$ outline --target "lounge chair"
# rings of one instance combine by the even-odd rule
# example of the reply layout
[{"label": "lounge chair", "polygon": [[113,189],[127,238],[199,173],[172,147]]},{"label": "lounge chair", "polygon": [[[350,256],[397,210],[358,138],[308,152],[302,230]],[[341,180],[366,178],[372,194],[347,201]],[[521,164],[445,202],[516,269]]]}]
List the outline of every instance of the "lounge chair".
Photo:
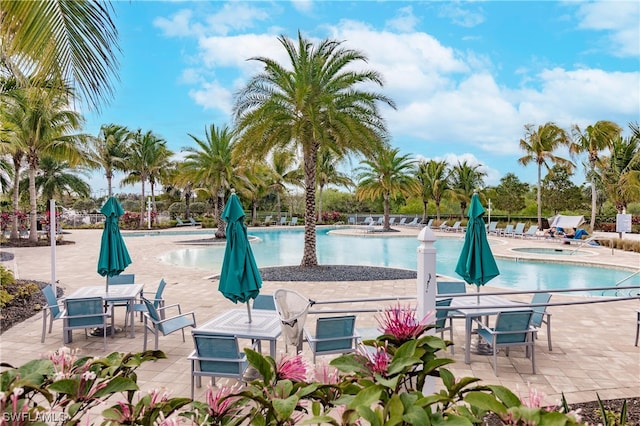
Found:
[{"label": "lounge chair", "polygon": [[285,216],[281,216],[280,221],[280,223],[279,224],[283,226],[287,224],[287,217]]},{"label": "lounge chair", "polygon": [[419,222],[418,224],[418,218],[416,217],[410,222],[406,223],[406,226],[418,226]]},{"label": "lounge chair", "polygon": [[399,226],[403,226],[406,225],[406,217],[402,217],[398,223],[397,225]]},{"label": "lounge chair", "polygon": [[498,235],[498,231],[497,226],[498,222],[496,221],[491,221],[487,229],[487,234],[489,235],[494,234]]},{"label": "lounge chair", "polygon": [[640,309],[637,313],[637,325],[636,330],[635,345],[637,348],[638,344],[640,335]]},{"label": "lounge chair", "polygon": [[514,228],[515,227],[511,224],[507,224],[504,229],[501,229],[500,231],[500,235],[503,236],[513,236]]},{"label": "lounge chair", "polygon": [[396,218],[395,217],[391,217],[390,219],[389,217],[389,226],[393,226],[395,223]]},{"label": "lounge chair", "polygon": [[524,223],[518,222],[520,223],[517,223],[514,229],[512,234],[510,236],[514,237],[518,236],[522,237],[524,233],[524,231],[525,223]]},{"label": "lounge chair", "polygon": [[441,223],[438,227],[439,230],[442,231],[446,231],[446,229],[450,226],[446,223],[449,222],[445,220],[445,221]]},{"label": "lounge chair", "polygon": [[294,216],[288,224],[288,225],[293,226],[297,225],[298,219],[298,218]]},{"label": "lounge chair", "polygon": [[185,226],[189,226],[192,224],[183,222],[180,218],[176,218],[176,226],[179,227]]},{"label": "lounge chair", "polygon": [[267,215],[264,220],[263,225],[268,226],[266,225],[271,225],[273,221],[272,222],[272,217],[271,215]]},{"label": "lounge chair", "polygon": [[429,220],[425,226],[429,228],[432,228],[433,226],[434,219],[432,218],[430,219]]},{"label": "lounge chair", "polygon": [[189,219],[189,225],[194,226],[202,225],[201,224],[201,222],[199,222],[195,221],[191,216]]},{"label": "lounge chair", "polygon": [[509,348],[513,346],[524,346],[526,350],[526,355],[531,358],[533,374],[536,374],[535,363],[535,339],[537,332],[531,325],[534,312],[531,310],[523,310],[521,311],[503,311],[498,314],[495,321],[495,327],[491,328],[479,321],[477,322],[479,326],[477,333],[480,338],[484,340],[491,346],[493,357],[493,365],[494,373],[498,376],[497,363],[497,353],[500,348],[504,348],[507,356],[509,355]]},{"label": "lounge chair", "polygon": [[348,225],[356,225],[356,220],[354,216],[349,216],[348,219]]},{"label": "lounge chair", "polygon": [[461,227],[461,221],[456,221],[453,226],[445,228],[445,231],[450,232],[462,232],[464,231],[464,227]]},{"label": "lounge chair", "polygon": [[350,353],[355,351],[359,336],[355,331],[355,322],[356,318],[353,314],[348,316],[328,317],[317,318],[315,335],[311,334],[305,327],[304,332],[308,343],[312,351],[314,365],[316,360],[317,355]]},{"label": "lounge chair", "polygon": [[380,226],[382,226],[384,221],[384,216],[380,216],[376,222],[375,221],[375,225]]},{"label": "lounge chair", "polygon": [[371,216],[367,216],[361,224],[361,225],[372,226],[374,223],[374,221],[372,217]]},{"label": "lounge chair", "polygon": [[525,232],[520,236],[523,238],[536,238],[538,237],[537,233],[538,227],[537,225],[531,225],[526,232]]}]

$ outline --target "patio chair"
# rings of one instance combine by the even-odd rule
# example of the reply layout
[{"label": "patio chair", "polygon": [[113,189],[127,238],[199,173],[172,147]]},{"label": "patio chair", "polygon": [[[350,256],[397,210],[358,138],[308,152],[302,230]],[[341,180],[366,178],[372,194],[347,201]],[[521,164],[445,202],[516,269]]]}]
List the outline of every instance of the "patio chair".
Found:
[{"label": "patio chair", "polygon": [[640,335],[640,309],[637,313],[637,324],[635,341],[635,345],[637,348],[638,344]]},{"label": "patio chair", "polygon": [[389,226],[393,226],[395,223],[396,218],[395,217],[391,217],[390,219],[389,217]]},{"label": "patio chair", "polygon": [[264,220],[262,224],[266,226],[269,225],[272,223],[272,217],[271,215],[267,215]]},{"label": "patio chair", "polygon": [[526,232],[524,232],[521,236],[524,238],[536,238],[538,237],[537,233],[538,227],[537,225],[531,225]]},{"label": "patio chair", "polygon": [[417,216],[416,218],[415,216],[414,219],[410,222],[406,223],[406,226],[417,226],[419,225]]},{"label": "patio chair", "polygon": [[196,333],[192,333],[195,350],[187,357],[191,362],[191,398],[194,399],[194,381],[197,387],[201,387],[201,376],[210,376],[215,387],[215,377],[221,377],[234,378],[238,380],[242,380],[248,366],[245,354],[239,350],[238,340],[235,336],[223,335],[213,335]]},{"label": "patio chair", "polygon": [[285,216],[281,216],[280,221],[280,223],[279,224],[283,226],[287,224],[287,217]]},{"label": "patio chair", "polygon": [[[432,218],[427,222],[426,227],[430,228],[434,227],[433,226],[434,219]],[[415,220],[417,223],[417,218]]]},{"label": "patio chair", "polygon": [[446,223],[448,222],[446,219],[445,221],[441,223],[438,227],[439,230],[442,231],[446,231],[446,229],[450,226]]},{"label": "patio chair", "polygon": [[406,225],[406,217],[402,217],[398,223],[397,225],[399,226],[403,226]]},{"label": "patio chair", "polygon": [[316,356],[330,354],[341,354],[355,351],[357,342],[360,337],[355,331],[355,321],[356,317],[354,315],[327,317],[317,318],[316,325],[315,335],[311,334],[305,326],[304,333],[307,341],[313,354],[313,362],[316,362]]},{"label": "patio chair", "polygon": [[453,226],[445,228],[445,231],[450,232],[464,232],[465,228],[461,226],[461,221],[456,221]]},{"label": "patio chair", "polygon": [[[155,350],[158,350],[158,342],[160,333],[165,336],[179,330],[182,332],[183,343],[185,340],[184,328],[189,327],[196,327],[195,314],[192,312],[182,313],[180,305],[176,304],[168,305],[157,309],[150,300],[142,298],[148,310],[144,314],[144,323],[145,327],[143,351],[146,351],[147,345],[147,341],[148,331],[155,335]],[[177,308],[178,314],[172,317],[166,318],[162,315],[163,311],[170,308]]]},{"label": "patio chair", "polygon": [[110,315],[104,312],[104,300],[100,297],[89,297],[91,298],[64,299],[64,311],[62,316],[63,322],[63,340],[66,344],[71,341],[72,330],[77,329],[84,329],[85,333],[85,338],[88,338],[87,329],[92,328],[102,328],[103,334],[103,347],[106,352],[107,347],[106,340],[108,326],[107,321]]},{"label": "patio chair", "polygon": [[46,301],[46,306],[43,307],[43,326],[42,330],[41,343],[45,342],[46,331],[47,325],[47,320],[49,323],[49,333],[53,332],[52,331],[52,326],[54,321],[62,318],[63,312],[63,307],[57,299],[50,284],[41,289]]},{"label": "patio chair", "polygon": [[297,225],[298,219],[298,218],[294,216],[288,224],[288,225],[293,226]]},{"label": "patio chair", "polygon": [[[466,294],[466,283],[463,281],[437,281],[436,285],[436,289],[437,297],[441,297],[452,294]],[[463,318],[465,317],[455,310],[446,311],[447,315],[451,320],[458,318]]]},{"label": "patio chair", "polygon": [[356,225],[356,220],[354,216],[349,216],[348,219],[348,225]]},{"label": "patio chair", "polygon": [[272,295],[259,294],[254,300],[252,305],[253,309],[272,310],[276,310],[274,299]]},{"label": "patio chair", "polygon": [[504,228],[500,230],[500,235],[503,236],[512,236],[514,231],[514,226],[511,224],[507,224]]},{"label": "patio chair", "polygon": [[135,274],[122,274],[118,275],[107,277],[107,285],[115,285],[134,284],[135,282]]},{"label": "patio chair", "polygon": [[295,345],[298,353],[302,350],[302,340],[303,330],[309,308],[313,302],[296,291],[285,289],[277,289],[274,293],[274,300],[277,314],[280,320],[286,348],[290,345]]},{"label": "patio chair", "polygon": [[[156,309],[163,307],[165,303],[163,296],[163,292],[167,282],[163,279],[161,279],[158,285],[155,295],[153,299],[149,299],[153,304]],[[140,303],[136,303],[132,306],[127,304],[127,314],[132,310],[140,313],[140,321],[143,322],[143,315],[147,310],[146,304],[142,301],[143,293],[141,296]],[[125,320],[125,331],[127,326],[129,315],[126,315]]]},{"label": "patio chair", "polygon": [[[441,337],[444,341],[444,332],[449,330],[449,340],[453,343],[453,334],[452,317],[448,315],[450,311],[446,310],[436,310],[435,332],[441,334]],[[447,307],[451,305],[452,298],[445,298],[447,299],[436,300],[436,307]],[[454,350],[453,345],[450,346],[452,355],[454,354]],[[449,324],[447,327],[447,320]]]},{"label": "patio chair", "polygon": [[178,216],[176,219],[176,227],[188,226],[192,225],[190,223],[186,223],[182,221]]},{"label": "patio chair", "polygon": [[525,350],[526,356],[531,358],[533,374],[536,374],[535,363],[535,338],[537,330],[531,326],[534,310],[522,310],[520,311],[505,311],[498,313],[495,322],[495,327],[491,328],[482,323],[481,321],[477,321],[479,327],[477,331],[478,336],[487,342],[491,347],[493,358],[493,365],[494,373],[498,376],[497,363],[497,353],[500,348],[504,348],[507,356],[509,355],[509,348],[515,346],[524,346]]},{"label": "patio chair", "polygon": [[189,225],[193,226],[197,226],[201,225],[201,222],[197,222],[196,220],[191,217],[189,219]]},{"label": "patio chair", "polygon": [[[536,328],[541,328],[542,324],[546,324],[546,331],[549,351],[552,351],[551,330],[550,320],[551,314],[547,312],[547,306],[531,306],[534,312],[532,320],[531,325]],[[551,297],[551,293],[535,293],[532,298],[531,303],[532,305],[539,304],[545,304],[549,302]]]},{"label": "patio chair", "polygon": [[374,220],[373,220],[372,216],[367,216],[361,224],[362,225],[371,226],[374,224]]}]

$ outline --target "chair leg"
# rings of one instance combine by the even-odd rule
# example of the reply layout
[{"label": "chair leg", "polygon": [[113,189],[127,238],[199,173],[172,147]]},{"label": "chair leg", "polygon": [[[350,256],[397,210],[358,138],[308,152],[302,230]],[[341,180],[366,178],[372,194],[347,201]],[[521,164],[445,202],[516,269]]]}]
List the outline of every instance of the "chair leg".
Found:
[{"label": "chair leg", "polygon": [[497,363],[497,349],[495,345],[493,347],[493,367],[496,377],[498,376]]},{"label": "chair leg", "polygon": [[45,341],[46,330],[47,320],[47,309],[44,309],[43,312],[43,326],[42,330],[41,343],[44,343]]},{"label": "chair leg", "polygon": [[195,360],[191,360],[191,393],[190,393],[192,401],[194,398],[194,390],[195,364]]},{"label": "chair leg", "polygon": [[148,328],[145,322],[144,337],[143,351],[146,351],[147,347],[147,342]]},{"label": "chair leg", "polygon": [[535,357],[535,343],[531,345],[530,353],[531,353],[532,366],[532,370],[533,374],[536,374]]},{"label": "chair leg", "polygon": [[[106,351],[107,349],[107,326],[105,323],[103,326],[103,350]],[[112,331],[112,337],[114,333]]]}]

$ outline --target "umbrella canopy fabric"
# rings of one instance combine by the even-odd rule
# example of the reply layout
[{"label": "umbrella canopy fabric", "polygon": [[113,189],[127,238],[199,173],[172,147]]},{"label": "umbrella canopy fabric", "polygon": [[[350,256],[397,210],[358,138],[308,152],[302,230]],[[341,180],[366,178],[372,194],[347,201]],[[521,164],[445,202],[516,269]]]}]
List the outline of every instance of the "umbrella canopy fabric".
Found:
[{"label": "umbrella canopy fabric", "polygon": [[245,215],[241,204],[236,194],[232,193],[225,206],[222,217],[227,224],[226,231],[226,245],[218,289],[226,298],[234,302],[244,303],[258,296],[262,284],[262,280],[250,246],[244,221]]},{"label": "umbrella canopy fabric", "polygon": [[100,252],[97,267],[97,272],[102,276],[108,277],[118,275],[132,262],[120,231],[118,221],[119,217],[123,215],[124,211],[119,202],[113,197],[109,197],[101,209],[101,213],[106,216],[101,242]]},{"label": "umbrella canopy fabric", "polygon": [[500,274],[487,239],[485,225],[483,218],[485,211],[479,199],[478,194],[473,194],[468,212],[469,221],[467,226],[464,243],[455,270],[467,283],[477,285],[478,288],[486,283]]}]

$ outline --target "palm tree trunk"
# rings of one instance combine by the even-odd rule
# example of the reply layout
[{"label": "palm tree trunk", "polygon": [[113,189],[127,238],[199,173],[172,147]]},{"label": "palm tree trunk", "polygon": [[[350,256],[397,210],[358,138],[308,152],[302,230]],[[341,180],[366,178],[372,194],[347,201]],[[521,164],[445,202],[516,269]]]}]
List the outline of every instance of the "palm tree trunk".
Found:
[{"label": "palm tree trunk", "polygon": [[383,205],[383,231],[390,231],[389,217],[390,211],[390,195],[388,192],[384,194],[383,199],[384,200]]},{"label": "palm tree trunk", "polygon": [[541,172],[542,164],[538,162],[537,179],[537,214],[538,228],[542,230],[541,207]]},{"label": "palm tree trunk", "polygon": [[108,197],[111,197],[112,195],[112,178],[113,174],[109,172],[106,173],[107,184],[108,188],[107,189],[108,193]]},{"label": "palm tree trunk", "polygon": [[318,266],[316,250],[316,234],[315,211],[316,168],[318,146],[317,142],[313,142],[311,147],[304,149],[305,198],[305,232],[305,240],[303,256],[301,262],[301,266]]},{"label": "palm tree trunk", "polygon": [[593,234],[594,230],[597,211],[597,193],[596,186],[595,177],[591,177],[591,208],[590,229],[590,233]]},{"label": "palm tree trunk", "polygon": [[30,206],[30,225],[29,242],[37,243],[38,236],[37,233],[37,202],[35,182],[36,168],[30,165],[29,170],[29,184]]},{"label": "palm tree trunk", "polygon": [[436,201],[436,220],[439,221],[440,221],[440,215],[441,217],[440,210],[440,202],[438,201]]},{"label": "palm tree trunk", "polygon": [[20,160],[14,157],[14,166],[13,189],[13,206],[12,225],[11,230],[10,239],[19,239],[18,225],[18,221],[19,199],[19,182]]},{"label": "palm tree trunk", "polygon": [[427,215],[428,201],[423,201],[423,214],[421,222],[423,223],[427,223],[426,222]]},{"label": "palm tree trunk", "polygon": [[141,178],[141,198],[142,196],[141,205],[141,210],[139,224],[139,228],[143,229],[144,225],[144,219],[145,193],[145,180],[142,175]]},{"label": "palm tree trunk", "polygon": [[323,185],[319,185],[318,196],[318,214],[317,221],[318,223],[322,223],[322,199]]},{"label": "palm tree trunk", "polygon": [[216,193],[216,213],[217,226],[215,234],[215,238],[226,239],[226,224],[222,218],[222,212],[224,209],[225,202],[224,199],[224,190],[220,187]]}]

